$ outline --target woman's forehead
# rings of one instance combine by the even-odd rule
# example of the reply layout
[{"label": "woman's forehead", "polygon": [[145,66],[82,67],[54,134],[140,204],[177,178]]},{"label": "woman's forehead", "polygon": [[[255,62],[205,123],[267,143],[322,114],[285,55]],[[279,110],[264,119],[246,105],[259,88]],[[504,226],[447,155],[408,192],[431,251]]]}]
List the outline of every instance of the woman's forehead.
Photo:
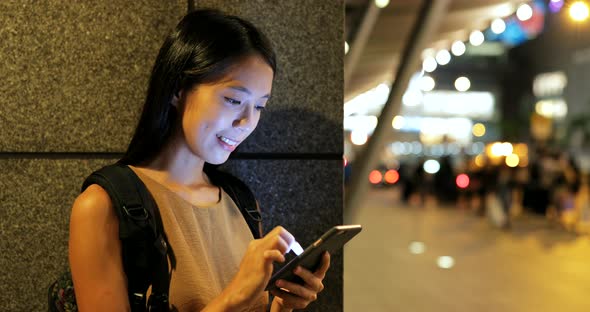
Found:
[{"label": "woman's forehead", "polygon": [[249,57],[231,67],[221,80],[217,84],[222,87],[228,88],[247,93],[270,93],[272,86],[272,82],[274,77],[274,73],[271,67],[263,60],[259,57]]}]

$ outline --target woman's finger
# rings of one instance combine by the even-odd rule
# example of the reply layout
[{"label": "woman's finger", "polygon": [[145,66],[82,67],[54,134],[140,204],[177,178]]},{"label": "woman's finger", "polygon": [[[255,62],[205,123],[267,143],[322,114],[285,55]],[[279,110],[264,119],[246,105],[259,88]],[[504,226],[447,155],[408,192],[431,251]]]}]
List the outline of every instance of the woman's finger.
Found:
[{"label": "woman's finger", "polygon": [[309,287],[310,288],[317,293],[317,292],[321,292],[323,289],[322,279],[318,277],[318,276],[306,269],[300,266],[298,266],[293,272],[304,280],[304,281]]},{"label": "woman's finger", "polygon": [[310,302],[302,298],[292,294],[286,291],[278,289],[274,289],[269,292],[276,298],[273,300],[278,300],[282,307],[286,307],[292,309],[305,309]]},{"label": "woman's finger", "polygon": [[322,257],[322,263],[319,269],[317,269],[314,273],[315,276],[323,280],[325,276],[325,275],[328,270],[330,266],[330,260],[331,258],[329,252],[326,251]]},{"label": "woman's finger", "polygon": [[287,291],[291,294],[299,297],[308,301],[313,301],[317,299],[317,292],[312,289],[300,284],[287,281],[281,279],[274,284],[279,288]]},{"label": "woman's finger", "polygon": [[273,249],[271,250],[266,250],[264,253],[264,258],[271,261],[276,262],[282,263],[285,261],[285,257],[284,256],[279,250]]},{"label": "woman's finger", "polygon": [[286,230],[282,226],[277,226],[270,232],[264,238],[272,244],[271,248],[280,250],[283,254],[288,252],[291,244],[294,240],[294,237]]}]

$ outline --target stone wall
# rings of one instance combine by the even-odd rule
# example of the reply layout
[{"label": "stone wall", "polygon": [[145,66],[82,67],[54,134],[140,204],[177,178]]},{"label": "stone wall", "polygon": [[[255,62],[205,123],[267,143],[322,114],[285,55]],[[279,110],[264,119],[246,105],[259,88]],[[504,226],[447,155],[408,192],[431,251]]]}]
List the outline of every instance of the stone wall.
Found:
[{"label": "stone wall", "polygon": [[[42,311],[46,309],[47,286],[67,265],[67,245],[69,210],[84,177],[94,170],[117,159],[126,148],[141,108],[150,70],[163,39],[191,5],[213,7],[243,16],[261,27],[276,45],[280,69],[273,90],[273,96],[257,130],[225,167],[249,183],[260,200],[267,230],[279,224],[285,226],[304,246],[332,225],[342,223],[342,34],[344,7],[343,1],[267,1],[257,0],[195,1],[78,1],[0,1],[0,166],[0,264],[3,268],[0,280],[0,311]],[[336,254],[327,281],[325,294],[308,309],[314,311],[342,311],[342,254]]]}]

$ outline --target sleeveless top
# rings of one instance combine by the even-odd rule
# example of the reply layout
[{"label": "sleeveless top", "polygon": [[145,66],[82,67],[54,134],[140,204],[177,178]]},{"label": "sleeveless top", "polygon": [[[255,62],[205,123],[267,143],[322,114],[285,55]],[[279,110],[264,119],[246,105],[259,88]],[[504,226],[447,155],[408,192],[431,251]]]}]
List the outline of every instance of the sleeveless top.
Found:
[{"label": "sleeveless top", "polygon": [[[238,271],[239,265],[249,243],[253,238],[252,234],[239,209],[228,194],[221,190],[221,200],[217,203],[207,206],[195,206],[160,183],[135,168],[132,168],[149,190],[158,206],[169,245],[174,255],[176,262],[176,267],[172,270],[169,297],[170,304],[179,311],[200,311],[211,301],[221,293]],[[268,293],[264,292],[247,311],[267,311],[268,301]]]}]

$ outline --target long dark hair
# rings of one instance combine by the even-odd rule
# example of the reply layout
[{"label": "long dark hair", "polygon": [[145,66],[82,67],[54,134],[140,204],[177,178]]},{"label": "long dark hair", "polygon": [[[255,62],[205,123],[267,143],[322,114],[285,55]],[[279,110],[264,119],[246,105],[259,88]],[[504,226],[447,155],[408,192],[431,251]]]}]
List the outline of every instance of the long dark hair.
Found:
[{"label": "long dark hair", "polygon": [[276,73],[276,57],[269,40],[253,24],[238,17],[229,15],[213,9],[200,9],[187,14],[163,43],[152,70],[148,90],[139,122],[127,150],[118,163],[130,165],[140,165],[148,163],[155,158],[176,130],[180,115],[171,103],[174,96],[179,94],[181,90],[189,90],[202,83],[209,83],[217,81],[223,77],[231,66],[250,55],[259,55]]}]

